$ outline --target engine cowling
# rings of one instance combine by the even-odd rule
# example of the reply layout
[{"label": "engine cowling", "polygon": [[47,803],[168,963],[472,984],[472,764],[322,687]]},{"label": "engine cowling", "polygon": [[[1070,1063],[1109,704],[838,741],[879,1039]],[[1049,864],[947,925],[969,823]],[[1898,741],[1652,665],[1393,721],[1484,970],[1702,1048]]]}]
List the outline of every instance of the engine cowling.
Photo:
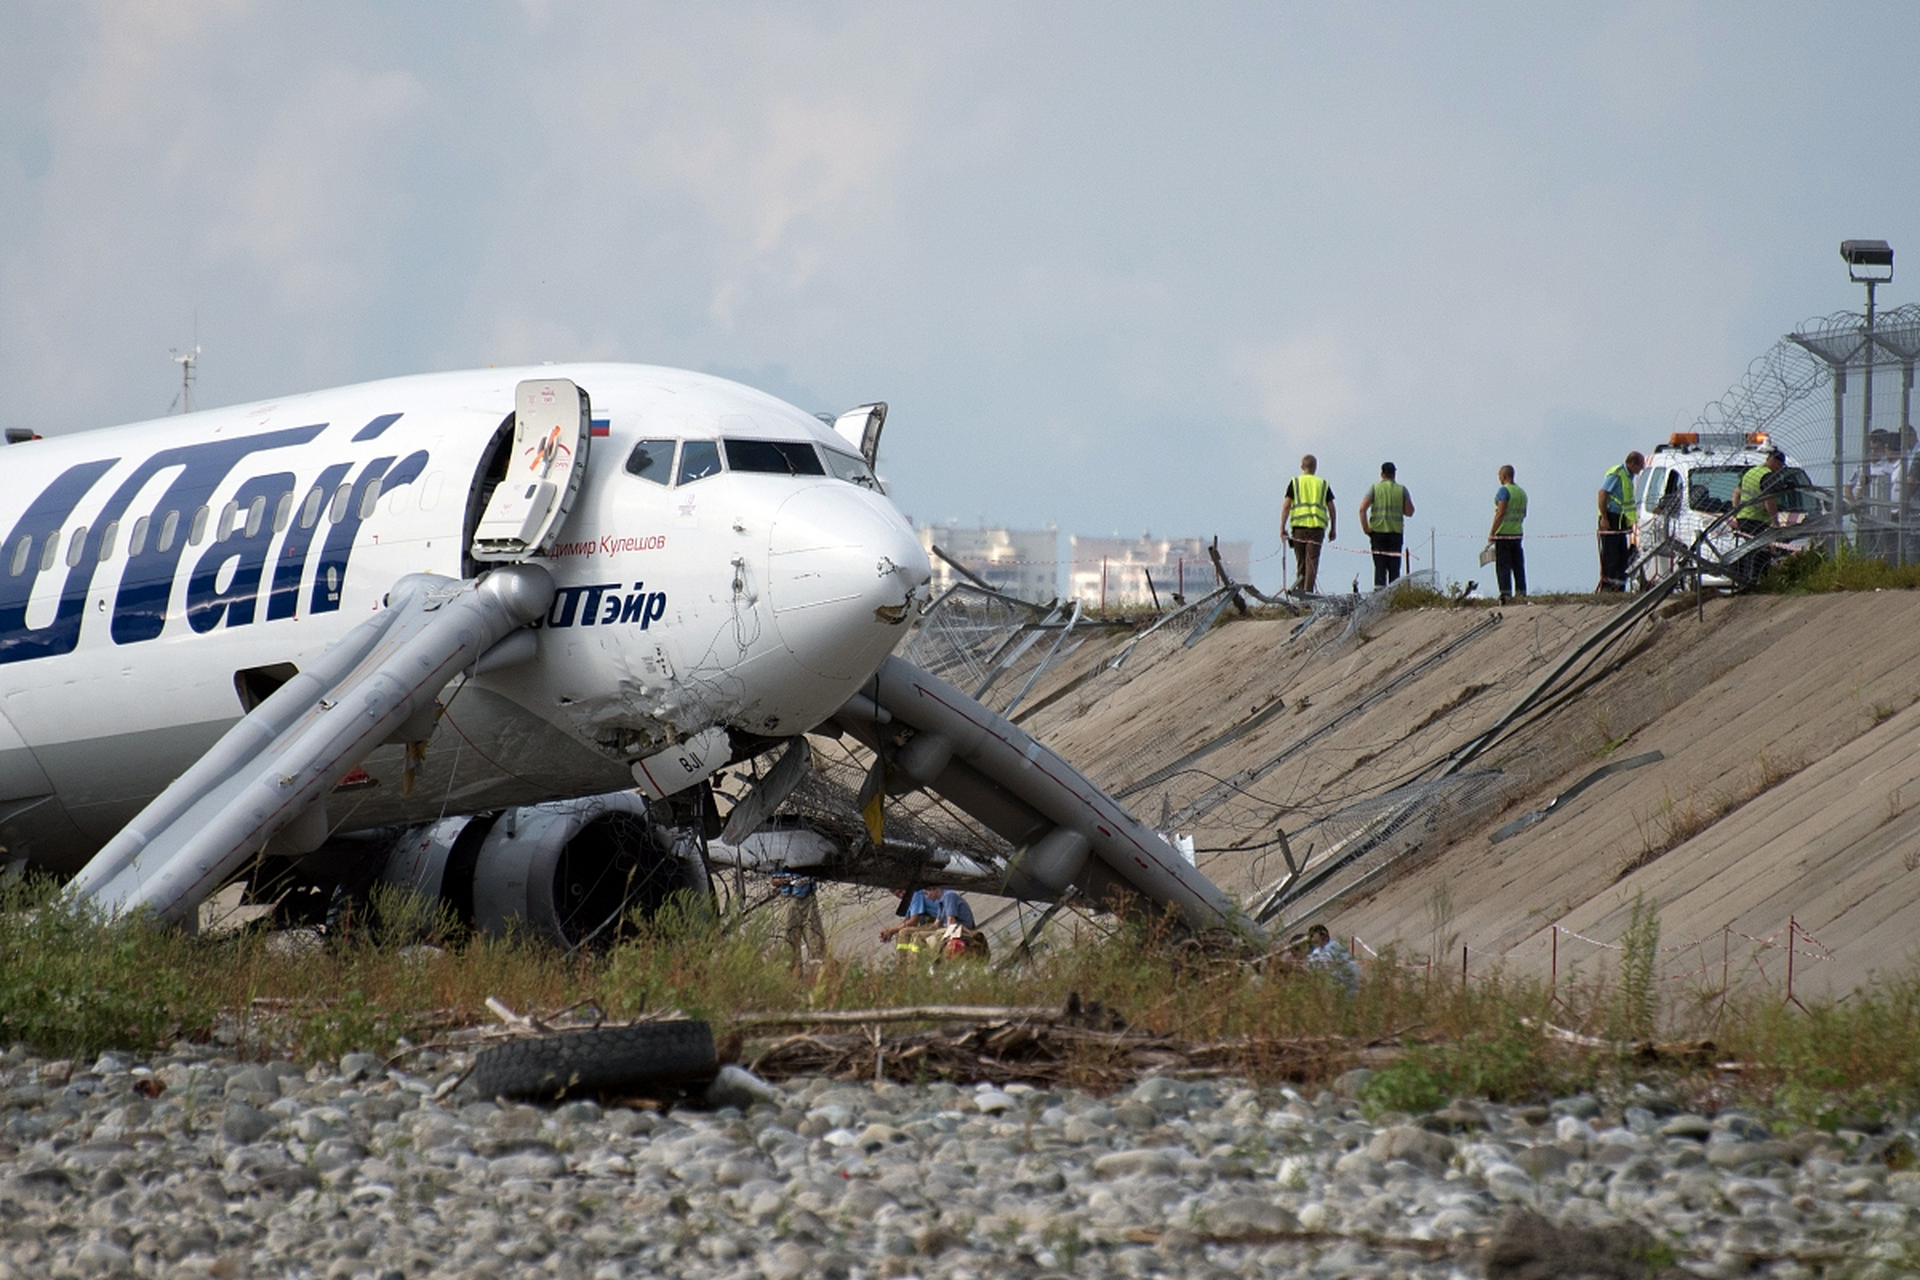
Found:
[{"label": "engine cowling", "polygon": [[497,937],[516,929],[570,948],[612,938],[628,912],[652,913],[677,891],[711,892],[697,846],[683,834],[650,820],[645,799],[631,792],[618,792],[445,820],[409,830],[393,847],[380,879],[385,883],[410,887],[426,898],[442,900],[477,931]]}]

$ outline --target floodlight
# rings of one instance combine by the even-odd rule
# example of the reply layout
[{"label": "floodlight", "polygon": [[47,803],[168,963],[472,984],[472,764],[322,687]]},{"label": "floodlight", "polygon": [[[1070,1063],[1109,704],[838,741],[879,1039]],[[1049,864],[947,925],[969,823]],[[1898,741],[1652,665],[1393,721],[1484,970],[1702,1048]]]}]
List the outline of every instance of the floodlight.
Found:
[{"label": "floodlight", "polygon": [[1848,265],[1850,281],[1872,284],[1890,282],[1893,277],[1894,252],[1886,240],[1844,240],[1840,247],[1841,255]]}]

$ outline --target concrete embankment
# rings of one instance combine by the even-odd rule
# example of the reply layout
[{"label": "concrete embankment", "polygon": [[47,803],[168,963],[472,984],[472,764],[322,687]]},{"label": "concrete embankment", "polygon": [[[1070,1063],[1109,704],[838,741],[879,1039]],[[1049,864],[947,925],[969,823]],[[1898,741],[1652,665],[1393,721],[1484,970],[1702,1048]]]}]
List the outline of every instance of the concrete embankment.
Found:
[{"label": "concrete embankment", "polygon": [[[1249,902],[1286,876],[1278,830],[1307,865],[1350,846],[1386,810],[1399,836],[1358,892],[1305,902],[1341,936],[1458,966],[1465,945],[1470,966],[1589,975],[1610,962],[1637,895],[1661,916],[1663,977],[1717,987],[1724,974],[1784,985],[1791,925],[1795,991],[1839,993],[1909,966],[1920,902],[1920,594],[1881,593],[1784,598],[1674,600],[1605,652],[1574,688],[1535,711],[1472,763],[1473,788],[1431,783],[1451,753],[1495,723],[1553,663],[1622,606],[1614,602],[1384,611],[1356,627],[1343,620],[1241,619],[1216,627],[1192,646],[1142,645],[1119,671],[1103,670],[1127,642],[1121,633],[1094,638],[1035,690],[1020,721],[1148,821],[1195,834],[1202,871]],[[1602,779],[1513,837],[1493,844],[1493,831],[1548,803],[1600,766],[1657,750],[1661,760]],[[850,936],[879,922],[846,913]],[[1307,921],[1288,910],[1279,919],[1289,932]]]}]

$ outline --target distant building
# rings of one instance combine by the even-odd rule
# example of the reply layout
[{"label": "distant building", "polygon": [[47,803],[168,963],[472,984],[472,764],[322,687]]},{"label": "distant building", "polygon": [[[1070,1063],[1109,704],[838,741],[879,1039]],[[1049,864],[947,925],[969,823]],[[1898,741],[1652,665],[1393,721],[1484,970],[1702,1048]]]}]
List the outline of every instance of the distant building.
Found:
[{"label": "distant building", "polygon": [[1045,604],[1060,598],[1058,527],[1030,531],[946,524],[922,526],[918,531],[923,548],[927,550],[932,567],[932,589],[936,595],[964,578],[932,550],[935,546],[997,590],[1024,600]]},{"label": "distant building", "polygon": [[[1156,539],[1147,534],[1138,539],[1072,537],[1068,595],[1090,608],[1153,604],[1156,593],[1161,607],[1171,606],[1173,594],[1181,592],[1190,600],[1214,588],[1218,583],[1207,548],[1210,540],[1195,538]],[[1221,542],[1218,547],[1225,570],[1237,582],[1248,582],[1251,541]]]}]

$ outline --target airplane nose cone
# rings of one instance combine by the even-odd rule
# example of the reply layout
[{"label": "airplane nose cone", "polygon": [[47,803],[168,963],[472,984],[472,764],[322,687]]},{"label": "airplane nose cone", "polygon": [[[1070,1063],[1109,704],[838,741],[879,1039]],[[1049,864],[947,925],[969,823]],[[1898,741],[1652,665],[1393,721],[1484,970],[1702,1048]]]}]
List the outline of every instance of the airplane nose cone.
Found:
[{"label": "airplane nose cone", "polygon": [[829,679],[856,679],[871,672],[899,640],[907,623],[905,609],[914,593],[931,578],[930,564],[911,528],[879,498],[847,485],[817,485],[794,494],[778,509],[770,530],[768,598],[781,640],[804,668]]}]

